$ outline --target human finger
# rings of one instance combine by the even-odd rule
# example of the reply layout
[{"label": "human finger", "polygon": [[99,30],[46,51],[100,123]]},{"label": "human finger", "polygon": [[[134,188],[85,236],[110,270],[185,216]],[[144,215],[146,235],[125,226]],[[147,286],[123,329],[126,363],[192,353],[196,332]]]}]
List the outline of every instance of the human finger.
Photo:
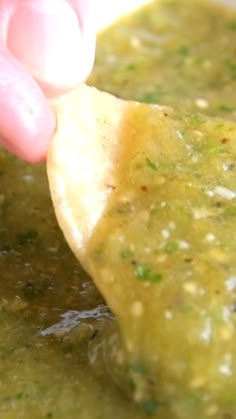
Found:
[{"label": "human finger", "polygon": [[55,126],[55,119],[52,111],[41,90],[37,84],[11,54],[6,49],[0,48],[0,110],[0,142],[9,150],[18,156],[30,162],[39,162],[45,158],[47,151],[49,142]]},{"label": "human finger", "polygon": [[18,0],[17,4],[9,19],[7,42],[7,46],[14,55],[28,70],[38,82],[47,94],[56,94],[69,89],[83,82],[88,75],[93,65],[95,46],[95,28],[93,24],[93,1],[77,0],[57,0],[56,4],[54,0]]}]

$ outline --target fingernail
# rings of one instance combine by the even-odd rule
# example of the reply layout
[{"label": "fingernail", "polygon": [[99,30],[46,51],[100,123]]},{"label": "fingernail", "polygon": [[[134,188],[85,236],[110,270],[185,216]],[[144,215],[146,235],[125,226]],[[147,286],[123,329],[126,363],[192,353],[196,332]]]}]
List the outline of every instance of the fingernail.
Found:
[{"label": "fingernail", "polygon": [[38,0],[36,1],[26,0],[19,2],[20,6],[12,17],[9,25],[8,40],[8,47],[11,51],[27,68],[34,77],[42,84],[57,87],[69,87],[75,85],[80,82],[81,74],[83,72],[84,60],[86,60],[82,34],[78,19],[76,14],[68,2],[64,0]]}]

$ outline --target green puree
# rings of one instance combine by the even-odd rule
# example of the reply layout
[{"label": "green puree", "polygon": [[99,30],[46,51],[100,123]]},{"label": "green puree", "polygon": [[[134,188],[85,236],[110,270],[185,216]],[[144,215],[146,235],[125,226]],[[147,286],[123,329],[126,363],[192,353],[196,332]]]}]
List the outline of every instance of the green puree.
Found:
[{"label": "green puree", "polygon": [[236,330],[236,267],[235,262],[236,242],[234,232],[236,217],[236,189],[235,174],[236,142],[236,125],[232,122],[191,114],[186,116],[176,111],[149,109],[134,107],[130,116],[133,122],[131,135],[121,137],[122,143],[112,193],[102,220],[98,225],[90,244],[90,269],[110,306],[118,318],[125,347],[114,350],[109,360],[113,375],[142,406],[165,417],[215,417],[219,418],[236,413],[235,391],[236,385],[236,361],[235,356]]},{"label": "green puree", "polygon": [[[71,254],[57,226],[50,201],[44,166],[31,167],[0,150],[0,274],[0,419],[39,419],[43,418],[70,419],[143,419],[150,415],[161,419],[194,418],[232,419],[236,416],[235,395],[235,329],[236,277],[234,225],[236,214],[235,193],[236,119],[236,72],[235,61],[236,13],[196,0],[158,0],[151,5],[107,30],[99,37],[96,64],[90,82],[98,87],[124,97],[171,105],[176,111],[160,111],[158,122],[149,116],[154,129],[146,132],[145,137],[138,137],[138,127],[148,122],[145,115],[139,113],[139,108],[133,108],[135,137],[126,140],[123,163],[117,174],[117,185],[106,213],[108,221],[100,224],[91,244],[92,264],[101,277],[104,291],[119,319],[126,350],[121,346],[116,322],[95,287]],[[207,115],[220,116],[224,119],[208,119]],[[159,135],[152,135],[157,123]],[[138,403],[133,403],[126,393],[132,396]],[[190,112],[183,117],[179,111]]]},{"label": "green puree", "polygon": [[209,115],[218,115],[236,120],[236,100],[235,96],[236,80],[235,44],[236,36],[236,14],[232,9],[226,10],[216,6],[213,1],[159,0],[132,17],[113,27],[110,32],[106,32],[101,36],[95,70],[91,83],[111,92],[120,97],[152,103],[162,103],[183,110],[194,112],[199,111]]}]

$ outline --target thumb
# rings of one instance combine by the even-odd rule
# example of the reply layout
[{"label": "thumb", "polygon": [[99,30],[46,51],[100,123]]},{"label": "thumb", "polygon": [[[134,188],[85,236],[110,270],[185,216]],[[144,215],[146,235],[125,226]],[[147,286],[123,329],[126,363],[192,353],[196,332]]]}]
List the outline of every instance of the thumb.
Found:
[{"label": "thumb", "polygon": [[8,29],[7,46],[14,55],[28,70],[38,82],[47,94],[53,94],[62,92],[84,81],[88,75],[92,67],[93,63],[95,46],[95,30],[86,30],[86,23],[79,17],[83,16],[83,10],[77,11],[73,6],[73,2],[71,3],[64,0],[41,0],[34,1],[30,0],[19,0],[13,15],[10,18]]}]

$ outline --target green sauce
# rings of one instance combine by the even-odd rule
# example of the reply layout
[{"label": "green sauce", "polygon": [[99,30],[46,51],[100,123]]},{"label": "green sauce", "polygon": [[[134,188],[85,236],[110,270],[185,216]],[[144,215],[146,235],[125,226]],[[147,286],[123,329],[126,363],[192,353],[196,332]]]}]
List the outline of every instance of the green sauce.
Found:
[{"label": "green sauce", "polygon": [[213,1],[189,0],[157,0],[151,5],[118,24],[101,36],[96,64],[91,83],[120,97],[146,102],[164,104],[183,111],[200,112],[211,116],[216,115],[236,120],[236,101],[235,97],[236,83],[236,66],[235,61],[236,19],[234,11],[217,6]]},{"label": "green sauce", "polygon": [[222,417],[225,413],[234,415],[236,408],[232,395],[236,386],[235,362],[236,322],[235,312],[236,290],[236,267],[235,263],[236,241],[233,233],[236,210],[235,158],[236,154],[236,126],[234,122],[194,114],[185,115],[176,111],[148,109],[134,107],[128,117],[133,123],[127,137],[125,125],[121,135],[121,153],[116,156],[117,168],[113,183],[113,190],[106,209],[91,240],[89,269],[119,321],[124,347],[114,351],[109,363],[114,375],[141,406],[152,403],[152,412],[181,418],[198,417]]},{"label": "green sauce", "polygon": [[[100,244],[97,234],[91,247],[95,267],[107,264],[107,269],[114,268],[130,285],[130,293],[127,297],[127,308],[132,306],[129,329],[125,317],[120,317],[125,341],[137,342],[137,349],[125,354],[120,344],[116,322],[95,287],[71,254],[57,226],[50,200],[44,166],[31,167],[0,150],[1,189],[0,194],[0,373],[0,417],[4,419],[36,419],[40,418],[73,419],[143,419],[150,415],[163,419],[212,417],[222,419],[232,419],[235,415],[235,361],[234,357],[235,325],[235,242],[233,234],[235,213],[235,162],[236,74],[235,65],[236,13],[203,1],[173,0],[157,0],[151,5],[110,28],[99,37],[96,64],[90,83],[123,97],[172,105],[177,111],[166,116],[172,133],[166,142],[159,138],[160,150],[156,149],[156,140],[147,132],[148,143],[137,137],[137,145],[143,151],[128,162],[134,151],[130,146],[123,165],[130,170],[116,174],[134,193],[131,200],[118,205],[120,189],[116,191],[108,215],[113,224],[98,226],[102,230],[108,228],[112,233],[111,239]],[[139,302],[147,301],[150,288],[153,294],[138,331],[132,319],[143,312]],[[160,364],[149,357],[158,341]],[[122,246],[114,237],[121,232],[125,237]],[[126,395],[126,390],[140,403],[135,405]],[[219,116],[225,119],[208,120],[207,115]],[[177,110],[191,112],[185,118]],[[125,220],[121,230],[117,229],[120,220]],[[135,118],[138,126],[140,117],[136,109]],[[133,205],[138,216],[132,217]],[[150,316],[154,311],[158,320]],[[132,290],[139,293],[135,298]]]}]

